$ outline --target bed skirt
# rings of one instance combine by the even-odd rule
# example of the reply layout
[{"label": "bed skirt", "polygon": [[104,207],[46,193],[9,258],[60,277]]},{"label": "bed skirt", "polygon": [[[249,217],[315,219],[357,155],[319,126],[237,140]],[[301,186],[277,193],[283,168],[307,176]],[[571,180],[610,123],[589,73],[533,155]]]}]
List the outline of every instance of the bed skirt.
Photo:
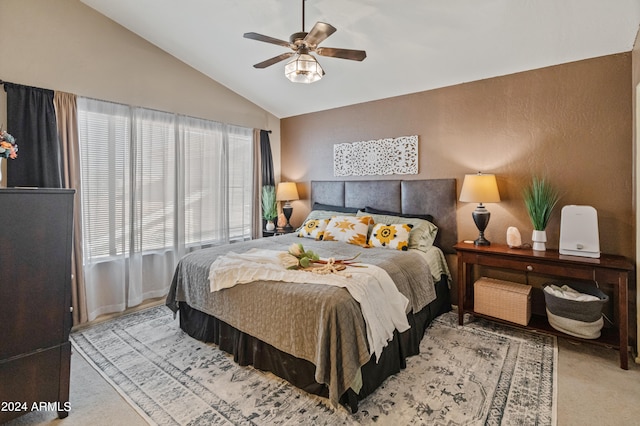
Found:
[{"label": "bed skirt", "polygon": [[[222,350],[232,355],[235,362],[242,366],[251,365],[258,369],[271,372],[307,392],[325,397],[329,397],[328,386],[315,382],[315,366],[312,362],[292,356],[252,336],[242,332],[216,318],[191,307],[184,302],[179,302],[180,327],[192,337],[204,342],[212,342]],[[349,406],[353,413],[357,410],[358,401],[370,394],[382,384],[385,379],[406,367],[406,357],[419,354],[419,346],[426,329],[437,316],[451,310],[450,296],[447,277],[443,275],[440,281],[436,282],[436,299],[419,312],[407,314],[411,328],[403,333],[394,332],[394,338],[383,351],[377,364],[374,356],[361,368],[363,384],[359,394],[350,389],[341,396],[340,403]]]}]

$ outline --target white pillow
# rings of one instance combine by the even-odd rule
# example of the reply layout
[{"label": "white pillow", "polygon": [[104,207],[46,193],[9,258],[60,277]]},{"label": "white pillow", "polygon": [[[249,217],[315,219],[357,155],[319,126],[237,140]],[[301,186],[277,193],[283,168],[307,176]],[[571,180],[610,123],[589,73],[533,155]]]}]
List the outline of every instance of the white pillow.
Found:
[{"label": "white pillow", "polygon": [[370,216],[342,216],[336,216],[331,219],[325,230],[323,240],[326,241],[340,241],[363,246],[367,244],[367,240],[369,225],[374,223]]},{"label": "white pillow", "polygon": [[324,232],[326,228],[330,221],[330,219],[307,219],[302,226],[298,229],[298,237],[312,238],[316,240],[322,240],[324,236]]},{"label": "white pillow", "polygon": [[413,227],[413,224],[384,224],[378,223],[374,225],[368,242],[370,246],[388,248],[406,251],[408,250],[410,232]]}]

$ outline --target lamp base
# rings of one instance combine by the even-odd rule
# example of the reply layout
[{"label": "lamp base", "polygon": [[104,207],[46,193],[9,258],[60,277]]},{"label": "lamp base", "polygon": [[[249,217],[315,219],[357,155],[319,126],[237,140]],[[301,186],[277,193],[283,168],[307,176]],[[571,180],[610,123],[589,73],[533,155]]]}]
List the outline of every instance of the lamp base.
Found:
[{"label": "lamp base", "polygon": [[283,229],[286,231],[290,231],[294,229],[290,223],[290,220],[292,213],[293,208],[288,201],[283,207],[282,210],[287,222]]},{"label": "lamp base", "polygon": [[480,203],[477,208],[473,211],[472,216],[475,223],[479,231],[479,236],[474,242],[474,246],[489,246],[490,242],[484,236],[484,231],[488,224],[490,217],[490,212]]},{"label": "lamp base", "polygon": [[481,235],[475,240],[474,241],[474,245],[477,246],[490,246],[490,241],[489,241],[482,235]]}]

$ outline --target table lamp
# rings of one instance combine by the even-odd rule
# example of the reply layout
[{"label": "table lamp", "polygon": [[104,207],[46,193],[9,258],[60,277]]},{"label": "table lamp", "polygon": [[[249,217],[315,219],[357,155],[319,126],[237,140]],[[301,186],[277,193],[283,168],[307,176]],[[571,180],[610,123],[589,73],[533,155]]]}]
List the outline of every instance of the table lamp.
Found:
[{"label": "table lamp", "polygon": [[492,174],[483,174],[480,171],[476,174],[469,174],[465,176],[462,187],[459,201],[464,202],[475,202],[479,203],[478,207],[473,211],[472,216],[475,223],[479,231],[479,237],[474,241],[474,245],[479,246],[489,246],[490,242],[484,237],[484,231],[488,224],[490,217],[490,212],[484,207],[483,203],[493,203],[500,202],[500,197],[495,176]]},{"label": "table lamp", "polygon": [[284,228],[285,230],[289,231],[293,229],[290,223],[290,218],[292,214],[293,209],[290,201],[299,199],[296,184],[293,182],[282,182],[278,184],[276,194],[276,201],[284,201],[285,203],[282,208],[285,217],[287,222]]}]

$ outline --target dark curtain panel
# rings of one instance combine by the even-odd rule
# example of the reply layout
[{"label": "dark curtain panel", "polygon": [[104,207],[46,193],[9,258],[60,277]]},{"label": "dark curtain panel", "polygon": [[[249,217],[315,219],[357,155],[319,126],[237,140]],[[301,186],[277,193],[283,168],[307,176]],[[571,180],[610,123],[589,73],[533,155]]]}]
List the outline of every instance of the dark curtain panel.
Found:
[{"label": "dark curtain panel", "polygon": [[4,86],[7,93],[7,131],[14,136],[19,147],[18,158],[12,161],[7,170],[7,187],[28,186],[58,188],[62,188],[62,176],[60,150],[55,111],[53,103],[54,91],[26,86],[5,82]]},{"label": "dark curtain panel", "polygon": [[261,161],[262,181],[262,185],[271,185],[275,186],[274,172],[273,165],[272,154],[270,144],[269,132],[265,130],[260,130],[260,143]]}]

